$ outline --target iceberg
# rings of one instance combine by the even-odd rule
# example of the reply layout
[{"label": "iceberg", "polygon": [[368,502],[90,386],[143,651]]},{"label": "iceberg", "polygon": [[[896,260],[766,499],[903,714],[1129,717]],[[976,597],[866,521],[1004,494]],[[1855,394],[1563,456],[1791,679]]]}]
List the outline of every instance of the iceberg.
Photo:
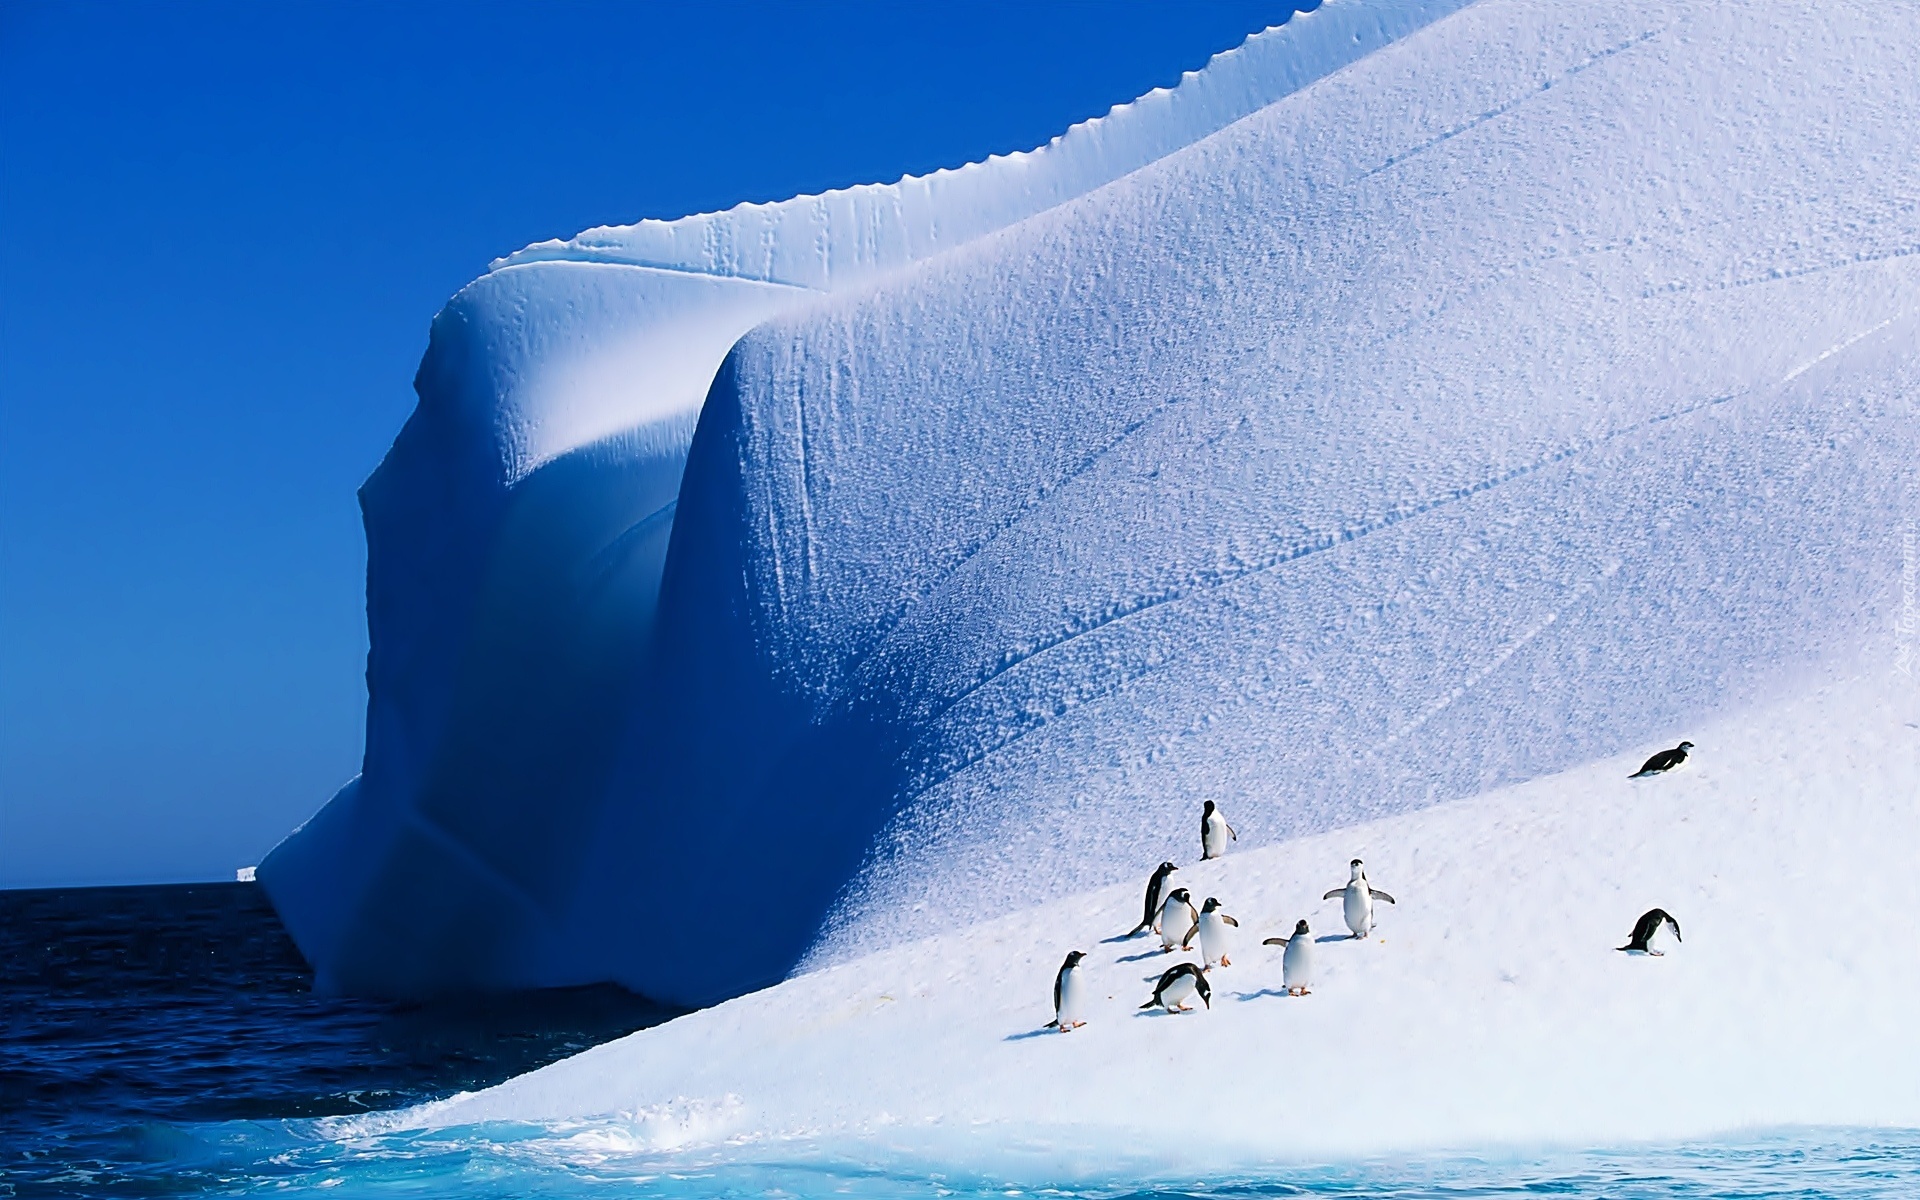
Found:
[{"label": "iceberg", "polygon": [[[364,772],[260,865],[259,877],[324,987],[392,995],[613,981],[661,1001],[713,1007],[430,1118],[435,1122],[711,1104],[772,1130],[815,1127],[806,1071],[755,1075],[754,1047],[821,1063],[924,1044],[926,1076],[873,1090],[870,1119],[1033,1118],[1056,1092],[1022,1096],[1021,1031],[1061,952],[1126,929],[1147,867],[1195,859],[1201,802],[1222,802],[1241,840],[1211,879],[1245,915],[1298,916],[1352,849],[1420,884],[1411,957],[1352,967],[1398,989],[1312,1027],[1337,1047],[1340,1018],[1388,1028],[1409,995],[1505,996],[1479,967],[1533,981],[1513,1017],[1547,1056],[1546,1016],[1587,985],[1602,995],[1555,1087],[1613,1069],[1601,1049],[1651,985],[1566,951],[1621,936],[1642,890],[1715,904],[1737,949],[1703,950],[1689,998],[1754,987],[1785,936],[1753,926],[1801,911],[1755,900],[1778,861],[1747,820],[1805,849],[1807,879],[1910,835],[1911,740],[1886,679],[1915,490],[1920,316],[1920,14],[1855,5],[1610,8],[1492,0],[1466,6],[1333,3],[1038,151],[897,184],[585,235],[504,259],[436,319],[413,416],[363,493],[369,540],[369,722]],[[1552,1132],[1599,1120],[1599,1103],[1541,1108],[1516,1067],[1468,1069],[1519,1047],[1441,1002],[1368,1060],[1424,1098],[1448,1078],[1486,1079]],[[1838,696],[1849,765],[1835,784],[1805,752],[1775,776],[1757,766],[1809,696]],[[1701,787],[1669,805],[1601,788],[1627,758],[1685,735],[1702,746]],[[1905,978],[1858,966],[1914,929],[1909,905],[1844,943],[1865,1028],[1896,1036],[1877,1003]],[[1119,1042],[1065,1039],[1080,1096],[1140,1094]],[[1715,1101],[1686,1110],[1697,1120],[1800,1119],[1800,1108]],[[1489,895],[1546,896],[1506,951]],[[1477,1136],[1479,1118],[1420,1123],[1411,1109],[1393,1128],[1409,1139]],[[1797,990],[1752,1020],[1772,1037],[1815,1002]],[[1611,829],[1651,847],[1683,816],[1692,827],[1644,861],[1605,841]],[[1272,1017],[1258,989],[1223,1006],[1257,1031]],[[1264,1083],[1233,1056],[1218,1106]],[[1460,1050],[1422,1060],[1411,1037],[1452,1033]],[[997,997],[977,1021],[958,1018],[976,982]],[[1338,1130],[1306,1122],[1301,1145],[1341,1145]],[[1128,1018],[1125,1045],[1165,1024]]]},{"label": "iceberg", "polygon": [[1464,0],[1335,3],[1258,34],[1181,81],[1070,130],[1044,147],[930,175],[686,218],[595,230],[505,256],[439,313],[415,384],[420,404],[361,493],[368,543],[369,702],[364,770],[262,864],[261,880],[323,989],[407,997],[462,990],[557,986],[628,978],[610,946],[623,913],[577,909],[592,835],[604,804],[633,802],[606,787],[645,675],[658,588],[687,448],[708,385],[735,339],[768,317],[922,261],[1098,187],[1222,127],[1459,7]]}]

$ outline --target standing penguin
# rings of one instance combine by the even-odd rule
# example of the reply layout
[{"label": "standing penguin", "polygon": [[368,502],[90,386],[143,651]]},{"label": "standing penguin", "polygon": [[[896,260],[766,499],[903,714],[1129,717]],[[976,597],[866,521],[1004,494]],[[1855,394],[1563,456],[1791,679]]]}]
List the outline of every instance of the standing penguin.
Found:
[{"label": "standing penguin", "polygon": [[1231,965],[1229,957],[1230,941],[1229,927],[1238,929],[1238,921],[1224,912],[1217,898],[1209,897],[1204,904],[1199,915],[1197,930],[1205,968],[1209,969],[1216,965],[1223,966]]},{"label": "standing penguin", "polygon": [[1168,876],[1177,869],[1171,861],[1163,861],[1151,876],[1146,889],[1142,921],[1126,936],[1131,937],[1149,929],[1158,932],[1160,911],[1164,897],[1164,891]]},{"label": "standing penguin", "polygon": [[1198,924],[1198,915],[1191,903],[1190,894],[1186,888],[1178,888],[1170,893],[1162,907],[1159,924],[1163,945],[1163,952],[1169,952],[1177,947],[1184,948]]},{"label": "standing penguin", "polygon": [[1203,860],[1209,860],[1221,857],[1225,853],[1229,839],[1237,842],[1237,834],[1228,823],[1213,800],[1207,800],[1204,804],[1201,825]]},{"label": "standing penguin", "polygon": [[1289,996],[1303,996],[1310,992],[1313,963],[1312,941],[1307,920],[1301,918],[1290,938],[1266,938],[1263,944],[1284,946],[1283,967],[1283,981]]},{"label": "standing penguin", "polygon": [[1200,968],[1191,963],[1178,963],[1164,972],[1157,984],[1152,998],[1140,1007],[1144,1010],[1158,1006],[1169,1012],[1190,1011],[1186,1001],[1196,993],[1210,1011],[1210,986]]},{"label": "standing penguin", "polygon": [[1397,903],[1390,894],[1371,887],[1366,877],[1362,860],[1357,858],[1350,861],[1350,881],[1345,887],[1330,890],[1323,897],[1323,901],[1342,895],[1345,921],[1355,939],[1365,939],[1370,933],[1373,923],[1373,901],[1377,899],[1392,903]]},{"label": "standing penguin", "polygon": [[1085,1023],[1087,985],[1082,976],[1080,965],[1085,956],[1083,952],[1077,950],[1068,953],[1056,976],[1053,991],[1055,1018],[1046,1026],[1066,1032]]},{"label": "standing penguin", "polygon": [[1653,908],[1644,913],[1636,922],[1630,935],[1629,944],[1615,949],[1631,953],[1661,956],[1664,952],[1653,947],[1653,940],[1666,928],[1670,928],[1676,942],[1683,941],[1677,920],[1662,908]]},{"label": "standing penguin", "polygon": [[1629,778],[1639,778],[1667,772],[1683,764],[1686,760],[1689,752],[1693,747],[1693,743],[1683,740],[1675,748],[1658,752],[1645,761],[1641,769]]}]

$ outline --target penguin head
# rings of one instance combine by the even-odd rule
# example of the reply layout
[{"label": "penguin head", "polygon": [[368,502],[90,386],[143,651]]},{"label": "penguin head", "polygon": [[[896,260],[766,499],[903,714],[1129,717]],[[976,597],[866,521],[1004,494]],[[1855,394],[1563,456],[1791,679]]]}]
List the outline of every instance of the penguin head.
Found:
[{"label": "penguin head", "polygon": [[1084,959],[1086,953],[1076,950],[1068,953],[1063,964],[1063,970],[1075,967]]},{"label": "penguin head", "polygon": [[1310,933],[1308,923],[1306,919],[1300,919],[1297,923],[1294,932],[1294,936],[1304,936]]},{"label": "penguin head", "polygon": [[1353,878],[1358,878],[1363,872],[1363,860],[1356,858],[1350,861],[1350,868]]},{"label": "penguin head", "polygon": [[1187,888],[1176,888],[1169,895],[1169,899],[1184,904],[1190,904],[1190,894]]},{"label": "penguin head", "polygon": [[1209,799],[1204,802],[1203,809],[1203,815],[1210,816],[1216,809],[1216,804],[1213,800]]},{"label": "penguin head", "polygon": [[1164,875],[1177,870],[1176,866],[1170,861],[1163,861],[1158,868],[1158,873]]},{"label": "penguin head", "polygon": [[1684,740],[1679,743],[1678,749],[1685,751],[1690,750],[1694,747],[1694,743]]},{"label": "penguin head", "polygon": [[1220,907],[1220,902],[1214,897],[1208,897],[1204,903],[1202,911],[1208,913],[1213,912]]}]

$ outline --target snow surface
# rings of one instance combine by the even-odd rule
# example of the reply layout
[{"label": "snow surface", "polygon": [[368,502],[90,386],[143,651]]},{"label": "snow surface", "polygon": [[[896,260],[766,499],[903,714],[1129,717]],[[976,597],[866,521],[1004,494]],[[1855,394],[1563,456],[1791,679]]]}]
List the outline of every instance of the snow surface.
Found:
[{"label": "snow surface", "polygon": [[[1213,1008],[1177,1016],[1138,1012],[1161,969],[1198,953],[1161,955],[1154,937],[1117,938],[1138,920],[1140,878],[827,968],[608,1044],[492,1089],[398,1113],[340,1121],[336,1136],[503,1121],[541,1124],[600,1157],[804,1136],[944,1154],[1019,1146],[1040,1176],[1121,1154],[1225,1169],[1240,1160],[1548,1142],[1596,1145],[1787,1124],[1920,1125],[1920,1023],[1912,1019],[1920,952],[1920,688],[1885,661],[1859,676],[1784,703],[1684,730],[1699,746],[1686,766],[1662,778],[1627,779],[1663,738],[1568,771],[1465,800],[1201,863],[1190,853],[1174,878],[1200,897],[1217,894],[1242,923],[1233,965],[1212,971]],[[1395,899],[1367,942],[1346,939],[1338,899],[1320,900],[1357,854]],[[1067,949],[1084,948],[1097,993],[1088,1026],[1064,1035],[1047,1029],[1054,969]],[[1307,997],[1283,995],[1279,951],[1258,944],[1306,916],[1318,937],[1318,982]],[[1617,953],[1638,914],[1656,904],[1676,914],[1686,939],[1660,959]],[[691,895],[676,937],[701,936],[705,899]]]},{"label": "snow surface", "polygon": [[[420,377],[421,406],[367,489],[372,651],[367,771],[259,871],[323,984],[388,993],[613,979],[660,999],[699,1004],[1037,906],[1067,914],[1192,848],[1201,800],[1221,799],[1242,838],[1224,870],[1317,847],[1315,894],[1339,883],[1359,823],[1469,821],[1477,794],[1663,744],[1889,661],[1919,456],[1920,9],[1859,4],[1597,6],[1489,0],[1433,21],[1419,9],[1369,54],[1341,52],[1240,107],[1120,157],[1076,196],[1031,189],[1012,159],[943,177],[956,198],[994,178],[1037,201],[969,242],[878,238],[865,218],[824,220],[829,253],[755,257],[718,232],[681,244],[647,223],[501,266],[443,312]],[[807,222],[745,208],[700,228],[768,231],[777,248]],[[1383,850],[1372,877],[1404,901],[1416,864]],[[803,1039],[774,1009],[728,1038]],[[1468,1062],[1439,1049],[1406,1069],[1452,1079]],[[948,1071],[925,1086],[955,1106],[980,1093]],[[699,388],[724,352],[683,459]],[[1571,898],[1540,920],[1586,920]],[[656,337],[656,305],[686,332]],[[804,1059],[787,1109],[806,1109]],[[1809,842],[1829,876],[1842,852]]]},{"label": "snow surface", "polygon": [[1458,7],[1461,0],[1337,1],[1217,56],[1206,70],[1072,129],[1045,147],[933,175],[664,222],[590,231],[567,243],[546,242],[499,261],[440,313],[416,383],[421,403],[361,495],[369,540],[369,711],[364,771],[263,864],[262,880],[324,987],[386,994],[575,983],[608,978],[604,957],[574,943],[604,930],[568,910],[585,841],[608,797],[606,781],[643,670],[674,501],[695,419],[718,364],[739,335],[774,313],[951,248],[1090,190],[1188,143]]},{"label": "snow surface", "polygon": [[1920,9],[1895,36],[1879,8],[1476,4],[1103,189],[877,284],[770,320],[737,342],[709,395],[689,456],[660,600],[660,656],[616,791],[642,800],[609,808],[577,911],[643,914],[648,894],[699,895],[729,944],[645,951],[630,927],[616,934],[617,976],[644,992],[699,1003],[1020,906],[1124,880],[1188,847],[1202,801],[1221,799],[1247,847],[1355,823],[1564,769],[1853,669],[1860,646],[1894,618],[1900,530],[1919,457]]}]

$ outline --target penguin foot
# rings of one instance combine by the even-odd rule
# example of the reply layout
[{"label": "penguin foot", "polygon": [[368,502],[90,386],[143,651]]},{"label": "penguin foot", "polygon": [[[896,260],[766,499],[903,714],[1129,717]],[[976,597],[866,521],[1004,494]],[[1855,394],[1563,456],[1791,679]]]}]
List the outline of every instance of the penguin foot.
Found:
[{"label": "penguin foot", "polygon": [[1231,964],[1229,958],[1223,955],[1219,962],[1219,966],[1230,966]]}]

